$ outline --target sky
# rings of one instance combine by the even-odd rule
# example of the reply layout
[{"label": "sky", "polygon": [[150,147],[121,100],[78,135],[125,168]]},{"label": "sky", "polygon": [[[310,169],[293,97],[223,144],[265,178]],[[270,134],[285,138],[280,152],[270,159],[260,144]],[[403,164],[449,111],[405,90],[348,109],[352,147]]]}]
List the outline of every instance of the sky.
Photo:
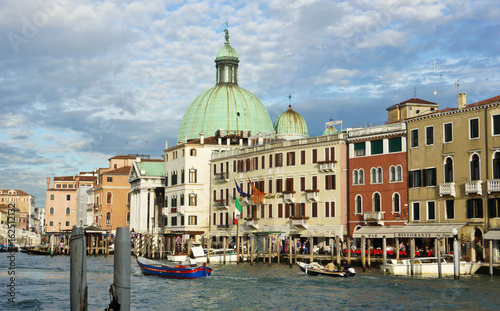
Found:
[{"label": "sky", "polygon": [[467,104],[500,95],[500,3],[495,0],[458,1],[452,0],[363,0],[337,1],[283,0],[224,1],[102,0],[5,0],[0,2],[0,189],[20,189],[36,197],[36,206],[45,206],[46,177],[72,175],[106,166],[110,157],[121,154],[147,154],[160,159],[167,141],[169,146],[175,145],[178,129],[186,108],[201,92],[215,85],[215,56],[224,43],[224,30],[228,21],[231,45],[239,55],[239,85],[255,94],[266,107],[273,122],[290,104],[307,122],[310,136],[320,136],[329,120],[343,120],[343,128],[387,121],[387,107],[414,97],[438,103],[440,108],[457,107],[457,92],[467,92]]}]

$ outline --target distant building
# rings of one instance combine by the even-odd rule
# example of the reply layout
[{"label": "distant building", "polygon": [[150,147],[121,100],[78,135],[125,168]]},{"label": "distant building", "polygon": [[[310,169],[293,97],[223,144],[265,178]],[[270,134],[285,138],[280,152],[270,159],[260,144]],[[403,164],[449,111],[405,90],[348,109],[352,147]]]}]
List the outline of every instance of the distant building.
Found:
[{"label": "distant building", "polygon": [[32,210],[33,211],[35,203],[35,197],[21,190],[9,189],[0,189],[0,204],[14,204],[19,209],[18,222],[19,229],[30,230],[30,223],[29,221]]}]

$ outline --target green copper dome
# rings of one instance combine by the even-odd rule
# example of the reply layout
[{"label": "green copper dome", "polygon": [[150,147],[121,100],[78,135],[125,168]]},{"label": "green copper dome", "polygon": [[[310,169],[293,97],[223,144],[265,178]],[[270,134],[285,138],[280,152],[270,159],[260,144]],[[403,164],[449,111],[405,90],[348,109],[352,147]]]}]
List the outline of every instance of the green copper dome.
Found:
[{"label": "green copper dome", "polygon": [[229,35],[226,28],[225,44],[219,51],[215,60],[216,64],[216,85],[200,94],[188,107],[182,120],[178,134],[178,141],[186,141],[200,138],[200,133],[204,133],[206,137],[215,136],[216,130],[224,130],[226,134],[234,134],[239,135],[244,130],[249,131],[248,135],[252,136],[261,132],[266,133],[273,131],[272,122],[266,109],[260,100],[250,92],[238,86],[238,65],[239,61],[237,53],[229,44]]},{"label": "green copper dome", "polygon": [[322,136],[333,135],[338,133],[338,130],[333,126],[331,126],[326,129],[325,130],[322,135]]},{"label": "green copper dome", "polygon": [[283,112],[276,120],[274,124],[274,129],[278,138],[293,139],[308,137],[308,130],[307,125],[303,117],[298,113],[293,110],[290,105],[287,111]]}]

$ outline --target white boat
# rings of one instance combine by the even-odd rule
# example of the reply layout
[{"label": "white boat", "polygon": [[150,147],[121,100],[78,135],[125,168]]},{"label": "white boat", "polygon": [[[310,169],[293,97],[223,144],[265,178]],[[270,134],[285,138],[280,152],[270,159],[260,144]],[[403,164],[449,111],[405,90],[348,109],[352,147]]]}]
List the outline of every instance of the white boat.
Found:
[{"label": "white boat", "polygon": [[[224,263],[224,249],[212,249],[211,248],[209,257],[210,263]],[[237,262],[237,254],[235,249],[226,249],[225,256],[225,261],[228,262]]]},{"label": "white boat", "polygon": [[207,263],[207,257],[201,245],[193,245],[191,248],[191,256],[189,256],[185,254],[171,255],[167,255],[167,261],[180,262],[188,260],[189,260],[189,258],[195,259],[197,263]]},{"label": "white boat", "polygon": [[[414,275],[438,275],[438,257],[423,257],[414,259]],[[388,264],[382,265],[380,267],[383,272],[396,275],[411,275],[411,259],[390,259]],[[475,262],[467,262],[460,258],[459,266],[460,264],[460,275],[467,275],[474,274],[482,264]],[[452,255],[444,255],[441,259],[441,269],[442,275],[454,275],[454,264]]]}]

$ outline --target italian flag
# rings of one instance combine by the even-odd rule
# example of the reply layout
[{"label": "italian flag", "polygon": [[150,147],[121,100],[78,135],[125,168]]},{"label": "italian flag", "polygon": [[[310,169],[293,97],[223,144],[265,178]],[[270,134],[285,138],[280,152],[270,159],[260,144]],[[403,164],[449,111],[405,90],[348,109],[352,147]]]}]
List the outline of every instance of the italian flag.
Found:
[{"label": "italian flag", "polygon": [[236,196],[235,205],[235,213],[234,222],[237,226],[238,222],[238,217],[242,212],[242,207],[237,197]]}]

